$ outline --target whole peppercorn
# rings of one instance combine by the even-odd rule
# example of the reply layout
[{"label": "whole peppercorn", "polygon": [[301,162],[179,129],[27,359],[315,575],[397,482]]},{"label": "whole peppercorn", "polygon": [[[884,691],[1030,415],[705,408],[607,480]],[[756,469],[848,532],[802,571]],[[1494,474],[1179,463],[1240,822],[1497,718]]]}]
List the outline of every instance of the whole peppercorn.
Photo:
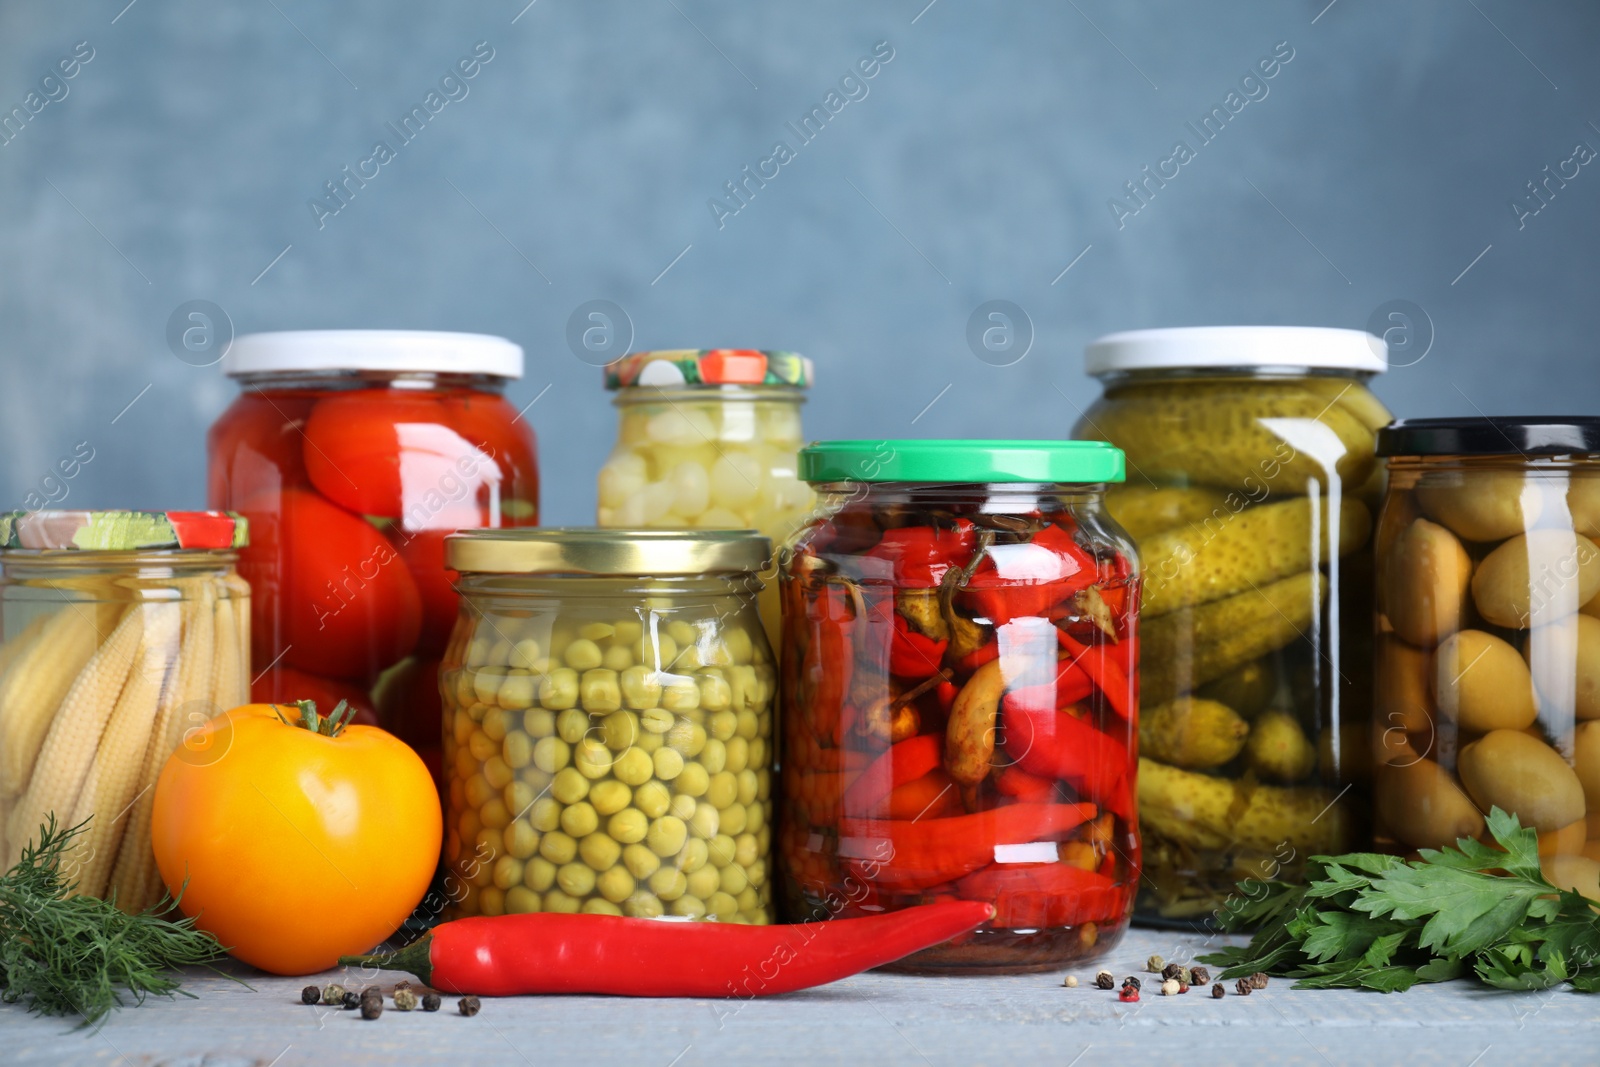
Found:
[{"label": "whole peppercorn", "polygon": [[1099,988],[1105,990],[1109,990],[1114,988],[1116,983],[1111,973],[1107,970],[1101,970],[1097,972],[1095,979],[1095,985]]},{"label": "whole peppercorn", "polygon": [[342,1010],[353,1010],[359,1007],[361,997],[353,991],[346,990],[341,1003]]},{"label": "whole peppercorn", "polygon": [[1163,973],[1163,969],[1166,964],[1162,957],[1158,954],[1154,954],[1149,956],[1146,962],[1146,970],[1153,973]]},{"label": "whole peppercorn", "polygon": [[1180,985],[1178,981],[1169,978],[1163,981],[1161,987],[1161,992],[1163,996],[1170,996],[1177,995],[1180,990]]},{"label": "whole peppercorn", "polygon": [[1269,976],[1263,972],[1256,972],[1249,977],[1249,981],[1253,988],[1258,989],[1268,988]]},{"label": "whole peppercorn", "polygon": [[311,1005],[319,1003],[322,997],[321,989],[314,985],[309,985],[303,988],[301,995],[302,1003],[306,1005]]},{"label": "whole peppercorn", "polygon": [[322,993],[322,1003],[329,1005],[341,1005],[346,991],[345,987],[337,983],[332,983],[325,987]]},{"label": "whole peppercorn", "polygon": [[469,995],[461,998],[458,1002],[458,1009],[463,1016],[475,1016],[481,1009],[481,1002],[478,997]]},{"label": "whole peppercorn", "polygon": [[1213,999],[1221,999],[1226,995],[1226,991],[1222,983],[1219,982],[1212,986],[1212,994]]},{"label": "whole peppercorn", "polygon": [[1237,981],[1235,989],[1238,995],[1243,996],[1248,996],[1252,991],[1252,986],[1249,978],[1241,978]]},{"label": "whole peppercorn", "polygon": [[1204,986],[1210,983],[1210,978],[1209,971],[1204,966],[1196,966],[1191,969],[1191,979],[1190,984],[1194,986]]},{"label": "whole peppercorn", "polygon": [[419,998],[409,987],[396,988],[393,994],[394,1005],[397,1010],[409,1012],[418,1006]]},{"label": "whole peppercorn", "polygon": [[1069,988],[1074,988],[1078,986],[1078,979],[1072,975],[1067,975],[1063,982],[1063,986]]},{"label": "whole peppercorn", "polygon": [[1136,976],[1127,976],[1123,982],[1123,986],[1131,985],[1136,990],[1142,989],[1142,981]]},{"label": "whole peppercorn", "polygon": [[1138,987],[1125,984],[1119,992],[1119,1000],[1123,1002],[1137,1002],[1140,998],[1140,992]]},{"label": "whole peppercorn", "polygon": [[384,1010],[381,998],[362,996],[360,1004],[360,1012],[363,1019],[370,1020],[377,1019]]},{"label": "whole peppercorn", "polygon": [[381,1004],[383,997],[382,989],[378,987],[367,987],[360,993],[360,1000],[364,1001],[371,1000],[376,1000]]},{"label": "whole peppercorn", "polygon": [[1166,965],[1161,971],[1163,979],[1179,979],[1183,976],[1185,969],[1182,965],[1174,962]]},{"label": "whole peppercorn", "polygon": [[436,993],[429,993],[424,995],[422,999],[422,1005],[424,1011],[431,1012],[439,1011],[442,1002],[440,996]]}]

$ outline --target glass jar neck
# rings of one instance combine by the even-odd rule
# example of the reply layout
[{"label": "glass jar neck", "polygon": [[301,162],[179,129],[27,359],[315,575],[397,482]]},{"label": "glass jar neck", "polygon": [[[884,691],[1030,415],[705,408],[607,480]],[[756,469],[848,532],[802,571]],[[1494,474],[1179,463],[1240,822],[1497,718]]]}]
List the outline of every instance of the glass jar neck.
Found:
[{"label": "glass jar neck", "polygon": [[1107,486],[1103,483],[1019,483],[833,482],[813,484],[822,507],[858,501],[874,506],[903,505],[920,509],[948,507],[977,510],[981,513],[1016,514],[1095,505],[1103,501]]},{"label": "glass jar neck", "polygon": [[727,384],[723,385],[644,386],[629,386],[617,390],[612,402],[617,407],[624,408],[634,405],[684,402],[733,401],[780,403],[798,407],[806,401],[803,390],[790,387]]},{"label": "glass jar neck", "polygon": [[8,581],[30,581],[102,575],[155,577],[191,577],[222,576],[234,571],[239,555],[235,550],[159,549],[117,551],[67,551],[10,549],[0,555],[0,577]]},{"label": "glass jar neck", "polygon": [[760,587],[761,579],[755,572],[732,572],[726,573],[661,577],[558,574],[462,574],[457,583],[458,591],[469,601],[482,598],[497,599],[584,600],[609,598],[638,602],[652,597],[671,598],[676,601],[709,600],[744,594]]},{"label": "glass jar neck", "polygon": [[324,370],[320,371],[295,371],[243,374],[233,376],[243,391],[265,391],[343,390],[389,388],[417,391],[467,389],[498,394],[503,393],[507,379],[498,375],[431,372],[400,372],[365,370]]},{"label": "glass jar neck", "polygon": [[1490,455],[1392,456],[1385,461],[1391,474],[1411,472],[1502,470],[1535,473],[1553,473],[1569,471],[1593,471],[1600,462],[1600,456],[1589,454],[1564,455],[1518,454]]},{"label": "glass jar neck", "polygon": [[1184,380],[1234,380],[1291,382],[1300,379],[1320,379],[1343,380],[1364,384],[1372,378],[1372,372],[1339,369],[1317,368],[1285,364],[1272,366],[1200,367],[1156,368],[1104,373],[1098,376],[1106,391]]}]

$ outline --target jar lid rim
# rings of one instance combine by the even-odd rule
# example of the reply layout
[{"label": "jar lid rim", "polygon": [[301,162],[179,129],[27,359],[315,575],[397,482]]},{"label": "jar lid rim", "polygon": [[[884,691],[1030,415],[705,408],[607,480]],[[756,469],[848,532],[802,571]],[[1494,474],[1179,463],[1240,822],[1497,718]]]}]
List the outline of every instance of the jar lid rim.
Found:
[{"label": "jar lid rim", "polygon": [[799,451],[799,477],[810,483],[844,482],[975,483],[1048,483],[1063,484],[1121,482],[1126,478],[1124,452],[1105,441],[953,439],[887,439],[814,442]]},{"label": "jar lid rim", "polygon": [[604,384],[607,390],[627,390],[640,387],[711,387],[729,385],[762,386],[806,390],[815,380],[815,368],[811,360],[791,350],[715,348],[711,349],[666,349],[634,351],[605,364]]},{"label": "jar lid rim", "polygon": [[222,511],[37,510],[0,513],[0,551],[123,551],[147,549],[222,550],[248,546],[248,521],[239,513]]},{"label": "jar lid rim", "polygon": [[754,530],[711,530],[572,527],[542,527],[463,530],[445,538],[446,567],[465,573],[533,574],[634,577],[675,577],[761,571],[771,556],[771,540]]},{"label": "jar lid rim", "polygon": [[1224,367],[1291,366],[1322,370],[1344,370],[1377,374],[1387,370],[1387,343],[1381,338],[1361,330],[1302,326],[1194,326],[1189,327],[1144,329],[1112,333],[1093,340],[1085,347],[1084,366],[1089,375],[1099,377],[1130,371]]},{"label": "jar lid rim", "polygon": [[1469,456],[1520,455],[1564,455],[1600,453],[1600,416],[1486,416],[1399,419],[1378,431],[1376,439],[1376,454],[1385,457],[1463,455]]},{"label": "jar lid rim", "polygon": [[352,330],[297,330],[245,334],[234,339],[221,362],[225,374],[234,377],[265,373],[334,371],[358,371],[488,375],[511,379],[521,378],[524,367],[524,349],[504,337],[473,333],[374,329]]}]

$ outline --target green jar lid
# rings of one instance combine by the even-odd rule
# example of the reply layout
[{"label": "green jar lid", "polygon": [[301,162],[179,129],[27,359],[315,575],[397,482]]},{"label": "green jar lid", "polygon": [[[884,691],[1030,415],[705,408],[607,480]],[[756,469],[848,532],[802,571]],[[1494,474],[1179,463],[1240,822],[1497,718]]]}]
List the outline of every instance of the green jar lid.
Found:
[{"label": "green jar lid", "polygon": [[0,513],[0,550],[65,551],[124,551],[150,549],[222,550],[243,548],[248,544],[247,521],[235,512],[211,511],[122,511],[40,510]]},{"label": "green jar lid", "polygon": [[1122,482],[1125,477],[1124,452],[1106,442],[1098,441],[954,440],[861,440],[816,442],[802,449],[799,455],[800,478],[812,483],[842,482],[1007,483],[1091,483]]}]

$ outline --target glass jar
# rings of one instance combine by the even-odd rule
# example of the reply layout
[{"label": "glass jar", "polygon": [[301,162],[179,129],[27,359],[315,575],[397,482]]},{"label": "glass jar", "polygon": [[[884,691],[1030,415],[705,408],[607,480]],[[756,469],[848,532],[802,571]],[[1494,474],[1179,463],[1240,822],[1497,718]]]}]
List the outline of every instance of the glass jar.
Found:
[{"label": "glass jar", "polygon": [[124,512],[38,511],[0,515],[0,867],[11,869],[51,815],[61,830],[94,816],[76,842],[67,867],[81,894],[104,897],[114,891],[119,907],[133,914],[159,902],[165,892],[150,845],[150,822],[156,778],[187,731],[248,700],[249,587],[234,570],[239,549],[246,541],[245,525],[237,516],[212,512]]},{"label": "glass jar", "polygon": [[[797,475],[796,456],[803,442],[799,408],[815,374],[810,360],[791,352],[726,349],[653,351],[630,354],[607,367],[606,387],[617,391],[618,441],[598,476],[598,524],[603,527],[755,529],[779,546],[797,529],[813,505],[813,492]],[[779,619],[777,582],[770,579],[760,600],[761,615],[774,648],[778,647]],[[775,580],[775,565],[763,576]]]},{"label": "glass jar", "polygon": [[505,339],[477,335],[396,331],[311,331],[245,335],[235,340],[223,366],[243,392],[213,426],[208,436],[210,505],[245,513],[254,533],[239,567],[254,589],[252,695],[261,702],[310,698],[328,706],[347,698],[370,722],[373,684],[385,707],[380,721],[436,766],[438,706],[431,681],[457,615],[457,598],[444,565],[444,536],[458,528],[536,525],[538,477],[533,431],[503,395],[504,384],[522,374],[522,350]]},{"label": "glass jar", "polygon": [[801,451],[801,471],[820,493],[818,513],[783,554],[784,819],[779,834],[785,905],[791,922],[870,914],[952,896],[993,902],[997,918],[973,934],[901,960],[892,969],[921,973],[1012,973],[1049,969],[1108,950],[1124,933],[1140,863],[1133,794],[1139,577],[1133,545],[1103,509],[1104,485],[1123,478],[1122,453],[1104,443],[993,441],[820,442]]},{"label": "glass jar", "polygon": [[1365,384],[1386,366],[1384,342],[1360,331],[1282,327],[1207,327],[1137,331],[1106,336],[1087,347],[1086,369],[1103,382],[1104,394],[1079,420],[1074,436],[1104,438],[1126,451],[1131,483],[1108,492],[1107,507],[1138,542],[1145,573],[1142,634],[1139,804],[1146,864],[1134,920],[1152,925],[1208,926],[1243,877],[1297,878],[1308,855],[1340,852],[1365,839],[1364,783],[1371,764],[1363,744],[1370,708],[1371,531],[1384,479],[1373,436],[1391,417]]},{"label": "glass jar", "polygon": [[1600,583],[1600,418],[1478,418],[1402,420],[1379,433],[1378,452],[1388,458],[1390,480],[1378,527],[1377,648],[1374,732],[1376,828],[1379,846],[1404,853],[1485,834],[1484,815],[1497,805],[1537,829],[1547,877],[1557,884],[1600,899],[1600,817],[1600,747]]},{"label": "glass jar", "polygon": [[461,573],[462,612],[442,665],[446,889],[452,916],[545,911],[701,919],[762,924],[772,922],[770,856],[775,668],[747,583],[771,553],[768,540],[750,531],[684,532],[635,530],[551,529],[462,533],[447,540],[448,563]]}]

